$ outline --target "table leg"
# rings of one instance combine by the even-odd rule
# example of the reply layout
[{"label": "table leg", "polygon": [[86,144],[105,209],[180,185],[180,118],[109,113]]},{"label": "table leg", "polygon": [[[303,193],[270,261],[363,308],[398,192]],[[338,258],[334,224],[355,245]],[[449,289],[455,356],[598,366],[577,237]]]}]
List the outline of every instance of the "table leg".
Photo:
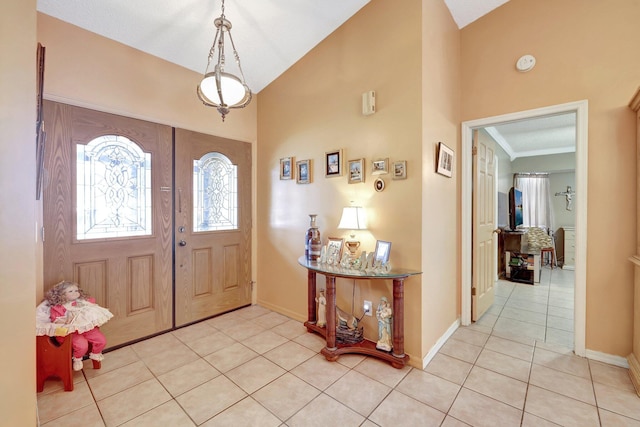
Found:
[{"label": "table leg", "polygon": [[326,341],[328,350],[336,350],[336,280],[335,276],[326,276],[326,297],[327,301],[326,308],[326,318],[327,322],[326,329]]},{"label": "table leg", "polygon": [[393,279],[393,344],[392,355],[395,357],[404,358],[404,327],[403,329],[404,321],[404,279]]},{"label": "table leg", "polygon": [[316,272],[308,269],[308,323],[316,324],[317,320],[316,303]]}]

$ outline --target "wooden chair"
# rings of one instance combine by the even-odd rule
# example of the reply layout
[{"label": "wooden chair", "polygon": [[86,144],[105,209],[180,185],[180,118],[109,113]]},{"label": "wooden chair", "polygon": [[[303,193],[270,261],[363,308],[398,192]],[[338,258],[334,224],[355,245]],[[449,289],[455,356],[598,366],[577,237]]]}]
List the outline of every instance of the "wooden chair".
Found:
[{"label": "wooden chair", "polygon": [[[62,380],[65,391],[73,391],[74,387],[73,382],[72,357],[72,351],[71,336],[67,337],[62,344],[58,343],[55,337],[45,336],[36,336],[37,391],[42,392],[44,388],[44,383],[47,378],[53,377],[57,377]],[[101,369],[101,361],[92,360],[94,369]]]}]

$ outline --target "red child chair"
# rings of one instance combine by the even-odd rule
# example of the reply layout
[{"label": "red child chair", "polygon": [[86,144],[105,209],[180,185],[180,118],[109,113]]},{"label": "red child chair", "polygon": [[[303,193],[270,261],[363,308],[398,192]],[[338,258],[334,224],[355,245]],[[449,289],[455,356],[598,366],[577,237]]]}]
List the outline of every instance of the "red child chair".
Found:
[{"label": "red child chair", "polygon": [[[72,348],[70,336],[61,345],[54,337],[46,336],[37,336],[36,341],[37,375],[37,391],[42,392],[44,388],[44,383],[47,378],[54,377],[60,378],[63,382],[65,391],[73,391]],[[92,360],[94,369],[101,369],[101,361]]]}]

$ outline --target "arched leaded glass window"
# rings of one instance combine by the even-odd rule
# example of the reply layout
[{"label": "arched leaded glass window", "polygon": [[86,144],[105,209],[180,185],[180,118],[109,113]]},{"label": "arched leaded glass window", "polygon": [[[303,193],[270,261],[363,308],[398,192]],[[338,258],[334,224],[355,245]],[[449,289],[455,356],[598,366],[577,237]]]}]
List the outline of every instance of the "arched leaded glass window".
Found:
[{"label": "arched leaded glass window", "polygon": [[113,135],[106,135],[94,139],[87,144],[77,144],[76,181],[77,239],[113,238],[152,235],[151,192],[151,155],[142,151],[136,143],[123,136]]},{"label": "arched leaded glass window", "polygon": [[194,160],[193,179],[193,215],[193,228],[194,232],[202,231],[233,230],[238,228],[238,203],[237,180],[237,167],[225,155],[215,152],[205,154],[200,160]]}]

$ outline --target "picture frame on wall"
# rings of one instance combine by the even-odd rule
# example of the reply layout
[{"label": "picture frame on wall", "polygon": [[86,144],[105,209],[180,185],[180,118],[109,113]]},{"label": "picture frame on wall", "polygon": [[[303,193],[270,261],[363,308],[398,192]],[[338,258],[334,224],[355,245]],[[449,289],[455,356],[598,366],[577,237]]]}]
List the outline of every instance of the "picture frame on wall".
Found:
[{"label": "picture frame on wall", "polygon": [[399,161],[395,161],[392,166],[392,176],[394,180],[399,180],[406,179],[407,177],[407,163],[404,159]]},{"label": "picture frame on wall", "polygon": [[361,183],[365,183],[365,170],[364,157],[359,159],[348,160],[348,184]]},{"label": "picture frame on wall", "polygon": [[40,43],[37,44],[36,59],[36,125],[35,123],[36,147],[36,200],[40,200],[42,196],[42,192],[44,172],[44,163],[46,136],[44,129],[43,106],[44,80],[45,54],[46,48]]},{"label": "picture frame on wall", "polygon": [[447,177],[452,177],[454,157],[454,151],[443,143],[439,141],[438,145],[437,156],[437,167],[436,171],[437,173]]},{"label": "picture frame on wall", "polygon": [[379,159],[372,161],[372,175],[375,175],[388,174],[389,170],[389,160],[390,159],[387,158],[383,159]]},{"label": "picture frame on wall", "polygon": [[341,149],[337,150],[331,151],[325,153],[325,177],[334,177],[343,175],[343,159],[342,150]]},{"label": "picture frame on wall", "polygon": [[289,180],[293,179],[294,175],[293,158],[291,157],[280,158],[280,180]]},{"label": "picture frame on wall", "polygon": [[311,162],[310,158],[305,160],[297,161],[296,164],[296,183],[301,184],[309,184],[311,181],[312,172],[311,169]]}]

